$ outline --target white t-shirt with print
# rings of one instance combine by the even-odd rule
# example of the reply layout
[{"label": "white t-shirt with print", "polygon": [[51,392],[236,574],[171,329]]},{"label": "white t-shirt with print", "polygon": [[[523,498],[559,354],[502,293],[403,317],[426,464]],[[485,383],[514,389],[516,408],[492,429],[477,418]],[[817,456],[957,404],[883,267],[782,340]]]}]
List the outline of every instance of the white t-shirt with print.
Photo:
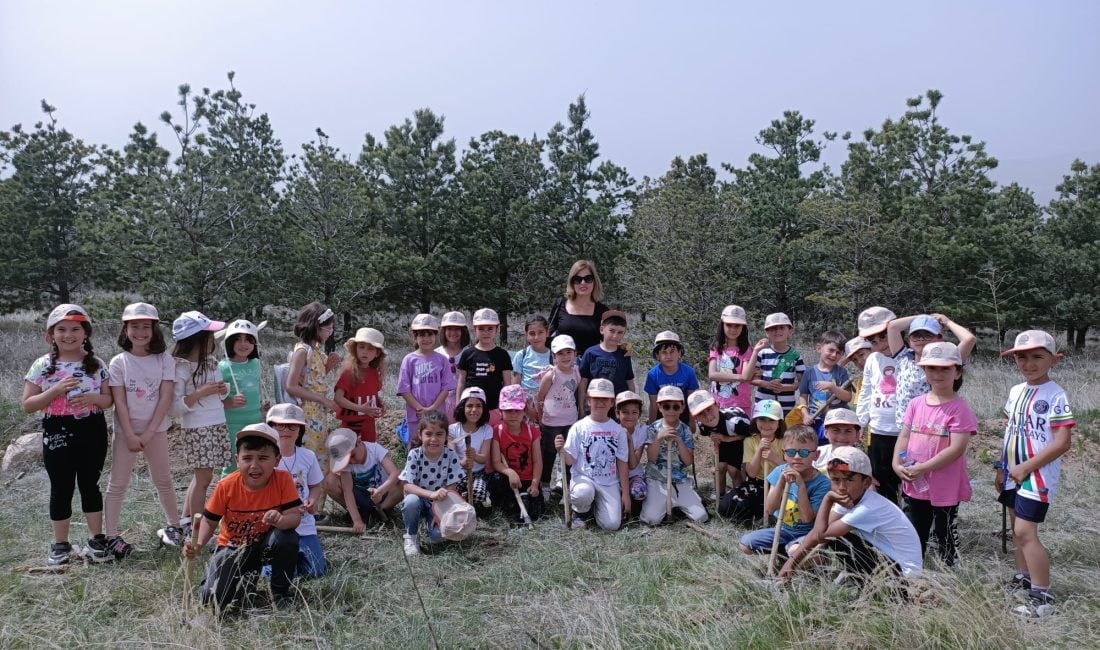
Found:
[{"label": "white t-shirt with print", "polygon": [[922,550],[920,540],[910,521],[894,503],[872,490],[867,490],[859,501],[851,510],[837,504],[833,506],[833,511],[842,515],[840,519],[843,523],[853,527],[856,533],[866,542],[899,564],[903,574],[908,577],[915,577],[922,572]]},{"label": "white t-shirt with print", "polygon": [[900,431],[895,416],[897,384],[896,371],[896,359],[879,352],[870,354],[866,362],[857,407],[857,415],[863,427],[870,426],[873,434],[897,436]]},{"label": "white t-shirt with print", "polygon": [[[1012,388],[1005,406],[1005,414],[1008,418],[1003,441],[1002,465],[1007,468],[1014,467],[1036,456],[1054,441],[1054,428],[1075,426],[1075,420],[1063,389],[1052,380],[1037,386],[1021,383]],[[1061,459],[1058,458],[1035,471],[1018,486],[1005,472],[1004,490],[1017,489],[1020,496],[1045,503],[1051,502],[1059,482]]]},{"label": "white t-shirt with print", "polygon": [[[459,422],[455,422],[449,426],[448,433],[449,445],[453,446],[460,459],[464,459],[466,452],[465,437],[467,434],[463,428],[463,424]],[[471,445],[476,453],[479,453],[485,441],[492,439],[492,429],[488,423],[480,427],[470,434],[471,440]],[[472,470],[473,473],[484,471],[485,463],[474,463]]]},{"label": "white t-shirt with print", "polygon": [[619,485],[616,461],[628,462],[628,446],[625,430],[617,423],[610,419],[605,422],[595,422],[590,415],[571,425],[564,448],[574,459],[572,471],[588,478],[598,485]]},{"label": "white t-shirt with print", "polygon": [[[175,381],[176,360],[168,352],[139,356],[124,351],[111,359],[109,366],[109,386],[124,387],[126,396],[126,403],[134,433],[139,434],[150,428],[150,422],[160,398],[161,381]],[[167,431],[171,422],[167,411],[162,421],[152,427],[156,432]],[[114,418],[116,432],[121,430],[116,408]]]},{"label": "white t-shirt with print", "polygon": [[[310,450],[304,447],[296,447],[293,455],[281,457],[277,468],[287,471],[293,480],[300,499],[304,502],[308,499],[310,487],[319,484],[323,481],[324,476],[315,454]],[[317,534],[315,519],[313,514],[303,511],[296,532],[301,536]]]}]

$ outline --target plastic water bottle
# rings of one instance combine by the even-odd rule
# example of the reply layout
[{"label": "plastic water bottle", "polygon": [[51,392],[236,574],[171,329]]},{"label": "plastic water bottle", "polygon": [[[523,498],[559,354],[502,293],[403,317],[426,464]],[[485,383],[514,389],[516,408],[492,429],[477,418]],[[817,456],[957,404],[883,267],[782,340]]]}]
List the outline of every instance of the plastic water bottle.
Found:
[{"label": "plastic water bottle", "polygon": [[[915,492],[919,494],[923,494],[929,492],[929,485],[926,478],[922,475],[912,481],[907,481]],[[902,451],[898,454],[903,467],[909,467],[917,464],[917,461],[909,458],[907,451]]]},{"label": "plastic water bottle", "polygon": [[[92,412],[88,409],[74,409],[72,416],[76,419],[81,419],[87,417]],[[78,386],[68,391],[67,396],[70,399],[80,396],[85,392],[80,386]]]}]

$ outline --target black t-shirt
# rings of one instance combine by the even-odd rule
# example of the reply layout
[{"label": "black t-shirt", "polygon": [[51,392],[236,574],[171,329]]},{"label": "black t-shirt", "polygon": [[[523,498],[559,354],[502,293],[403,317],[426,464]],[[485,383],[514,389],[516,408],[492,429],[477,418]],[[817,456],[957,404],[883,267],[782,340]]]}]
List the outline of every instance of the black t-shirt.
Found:
[{"label": "black t-shirt", "polygon": [[559,303],[555,305],[552,314],[554,321],[550,323],[551,341],[553,336],[562,335],[569,335],[574,339],[578,358],[590,347],[599,344],[602,338],[599,331],[600,320],[609,307],[597,301],[592,315],[575,315],[567,313],[565,298],[559,298]]},{"label": "black t-shirt", "polygon": [[[713,433],[732,436],[752,436],[751,421],[742,410],[736,407],[719,410],[719,421],[715,427],[709,427],[699,422],[698,429],[700,435],[709,437]],[[736,443],[724,443],[727,444],[741,444],[740,440]]]},{"label": "black t-shirt", "polygon": [[480,350],[474,345],[468,345],[460,354],[456,365],[458,369],[466,372],[465,387],[476,386],[482,388],[486,394],[487,408],[490,410],[497,409],[499,404],[499,394],[504,385],[503,372],[513,370],[510,355],[502,348],[498,346],[489,351]]}]

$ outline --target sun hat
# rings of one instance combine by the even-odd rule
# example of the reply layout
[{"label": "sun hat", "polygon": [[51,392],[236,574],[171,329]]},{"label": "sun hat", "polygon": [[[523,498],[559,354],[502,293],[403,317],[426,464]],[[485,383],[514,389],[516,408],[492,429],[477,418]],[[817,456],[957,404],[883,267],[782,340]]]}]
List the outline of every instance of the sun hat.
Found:
[{"label": "sun hat", "polygon": [[764,324],[764,329],[766,330],[772,327],[779,326],[793,326],[789,317],[784,312],[778,312],[767,315]]},{"label": "sun hat", "polygon": [[331,432],[326,440],[326,447],[330,460],[330,472],[339,472],[346,468],[350,461],[351,454],[358,442],[358,436],[353,430],[346,428],[336,428]]},{"label": "sun hat", "polygon": [[783,420],[783,415],[782,408],[778,401],[768,399],[766,400],[761,400],[755,403],[753,408],[752,419],[765,418],[779,421]]},{"label": "sun hat", "polygon": [[934,335],[938,335],[942,333],[942,325],[933,317],[925,313],[914,318],[909,325],[908,332],[910,335],[917,331],[926,331]]},{"label": "sun hat", "polygon": [[440,327],[438,319],[432,315],[427,313],[416,314],[410,325],[410,330],[415,331],[438,331]]},{"label": "sun hat", "polygon": [[500,392],[498,406],[499,410],[524,410],[527,404],[526,397],[526,393],[522,386],[518,384],[511,384],[502,388]]},{"label": "sun hat", "polygon": [[588,397],[605,398],[615,398],[614,385],[610,380],[603,378],[594,378],[588,385],[586,393]]},{"label": "sun hat", "polygon": [[721,314],[721,322],[729,324],[738,324],[747,325],[747,318],[745,310],[741,306],[735,305],[728,305],[723,310]]},{"label": "sun hat", "polygon": [[358,328],[353,338],[347,340],[344,344],[349,353],[353,351],[357,343],[365,343],[379,350],[385,355],[384,342],[384,336],[379,330],[368,327]]},{"label": "sun hat", "polygon": [[1017,352],[1041,348],[1046,350],[1052,354],[1057,354],[1057,346],[1054,337],[1045,331],[1041,330],[1027,330],[1018,334],[1015,339],[1013,347],[1002,352],[1001,355],[1008,355]]},{"label": "sun hat", "polygon": [[643,398],[638,394],[632,391],[627,390],[619,393],[615,397],[615,407],[617,408],[622,405],[627,403],[634,402],[638,403],[640,406],[645,404]]},{"label": "sun hat", "polygon": [[475,327],[479,325],[499,325],[500,322],[499,317],[496,311],[490,308],[483,308],[474,312],[472,322]]},{"label": "sun hat", "polygon": [[858,336],[847,341],[844,347],[844,355],[838,362],[842,367],[849,362],[856,352],[864,349],[871,350],[872,346],[868,340]]},{"label": "sun hat", "polygon": [[666,401],[684,401],[684,397],[683,390],[677,386],[669,385],[665,385],[659,389],[656,399],[658,403]]},{"label": "sun hat", "polygon": [[281,403],[272,406],[268,411],[266,418],[266,422],[270,423],[306,425],[303,409],[297,405],[289,403]]},{"label": "sun hat", "polygon": [[958,348],[955,344],[950,342],[938,341],[925,346],[917,365],[922,367],[929,366],[938,366],[942,367],[962,365],[962,359]]},{"label": "sun hat", "polygon": [[133,320],[159,320],[159,316],[158,312],[154,306],[147,303],[139,302],[127,305],[124,309],[122,315],[121,320],[125,322]]},{"label": "sun hat", "polygon": [[691,393],[688,397],[687,403],[688,409],[692,416],[696,416],[708,408],[716,403],[713,397],[709,391],[704,389],[700,389]]},{"label": "sun hat", "polygon": [[671,343],[676,345],[683,354],[685,348],[681,341],[679,336],[675,332],[666,330],[659,333],[655,336],[652,354],[655,358],[656,356],[658,348],[663,345]]},{"label": "sun hat", "polygon": [[253,324],[252,322],[244,319],[239,319],[232,322],[223,330],[216,333],[219,338],[228,338],[237,334],[246,334],[251,336],[255,339],[258,339],[258,333],[267,326],[267,321],[263,321],[258,325]]},{"label": "sun hat", "polygon": [[858,334],[860,337],[867,338],[875,335],[881,332],[885,331],[890,321],[894,320],[896,316],[892,311],[884,307],[878,306],[874,306],[866,309],[860,313],[857,320]]},{"label": "sun hat", "polygon": [[852,425],[860,428],[860,423],[855,413],[849,409],[841,407],[832,409],[827,412],[824,418],[823,426],[826,427],[833,425]]},{"label": "sun hat", "polygon": [[222,330],[225,326],[225,322],[210,319],[200,312],[196,311],[186,311],[174,320],[172,327],[172,334],[174,339],[178,341],[194,335],[202,331],[217,331]]},{"label": "sun hat", "polygon": [[443,327],[467,327],[467,323],[465,315],[459,311],[450,311],[452,312],[447,312],[443,315],[440,326]]},{"label": "sun hat", "polygon": [[552,353],[557,353],[563,350],[570,349],[576,352],[576,345],[574,339],[569,335],[558,335],[552,340],[550,348]]},{"label": "sun hat", "polygon": [[847,447],[836,447],[831,450],[825,461],[825,467],[829,470],[836,470],[857,473],[866,476],[872,476],[871,463],[866,453],[857,447],[849,446]]},{"label": "sun hat", "polygon": [[276,445],[279,443],[279,437],[277,432],[271,427],[265,423],[261,422],[247,425],[237,432],[236,438],[238,442],[243,439],[249,437],[255,437],[264,439]]},{"label": "sun hat", "polygon": [[[82,322],[92,322],[86,311],[79,305],[66,303],[59,305],[52,310],[48,316],[47,321],[47,328],[52,327],[63,320]],[[78,312],[74,314],[70,314],[70,312]]]},{"label": "sun hat", "polygon": [[453,493],[449,492],[443,500],[434,502],[434,506],[439,516],[440,522],[439,526],[442,537],[447,540],[458,541],[468,538],[476,529],[477,520],[475,508]]}]

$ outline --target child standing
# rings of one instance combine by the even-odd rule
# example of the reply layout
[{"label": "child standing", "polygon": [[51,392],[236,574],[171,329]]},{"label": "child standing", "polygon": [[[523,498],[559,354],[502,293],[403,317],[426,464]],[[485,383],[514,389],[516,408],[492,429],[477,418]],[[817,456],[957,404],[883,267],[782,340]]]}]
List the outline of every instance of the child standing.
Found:
[{"label": "child standing", "polygon": [[357,330],[356,335],[345,343],[346,352],[341,373],[334,388],[334,400],[340,408],[337,416],[343,427],[355,431],[363,441],[377,442],[376,419],[384,414],[385,408],[381,393],[383,387],[385,352],[383,334],[377,329],[366,327]]},{"label": "child standing", "polygon": [[[444,314],[441,320],[440,329],[440,345],[434,350],[448,359],[451,373],[456,386],[458,378],[457,360],[463,349],[471,343],[471,337],[467,325],[467,321],[464,314],[458,311],[452,311]],[[449,395],[443,404],[442,411],[450,417],[455,407],[454,400],[455,395]]]},{"label": "child standing", "polygon": [[54,538],[46,561],[50,567],[68,563],[72,552],[69,536],[73,492],[78,488],[90,538],[80,554],[94,563],[112,560],[103,531],[103,500],[98,484],[107,452],[108,434],[103,410],[112,406],[107,367],[93,352],[90,319],[82,306],[62,303],[48,314],[45,338],[52,351],[34,361],[25,376],[21,404],[26,413],[42,411],[43,441],[43,462],[50,480],[49,512]]},{"label": "child standing", "polygon": [[[698,381],[693,368],[681,361],[685,349],[677,334],[671,331],[663,331],[655,337],[653,356],[659,363],[647,372],[645,392],[651,396],[647,421],[652,422],[658,420],[659,414],[656,398],[661,387],[668,385],[680,388],[682,393],[699,389]],[[680,411],[680,420],[687,424],[691,418],[685,409]]]},{"label": "child standing", "polygon": [[646,456],[646,450],[648,434],[648,427],[639,425],[644,405],[643,397],[632,391],[625,391],[618,394],[615,399],[615,407],[619,424],[625,429],[628,445],[628,474],[631,503],[630,516],[637,516],[647,495],[647,485],[645,477],[645,466],[642,461]]},{"label": "child standing", "polygon": [[[818,510],[830,487],[830,481],[812,466],[817,454],[817,436],[813,429],[804,425],[797,425],[787,430],[783,437],[785,464],[775,468],[767,477],[770,487],[764,507],[782,520],[779,530],[780,544],[784,547],[810,532],[813,528]],[[744,554],[767,553],[772,546],[775,529],[770,527],[755,530],[742,536],[740,540],[740,549]]]},{"label": "child standing", "polygon": [[287,472],[291,477],[302,505],[299,525],[295,530],[298,535],[298,553],[294,576],[306,578],[321,577],[327,570],[327,565],[317,532],[314,511],[321,494],[324,476],[319,463],[312,451],[302,446],[302,436],[305,426],[304,412],[296,404],[277,404],[267,412],[266,423],[277,433],[279,452],[277,469]]},{"label": "child standing", "polygon": [[367,525],[386,521],[385,512],[400,503],[403,497],[402,489],[399,484],[399,471],[392,460],[390,451],[378,443],[363,441],[351,429],[337,428],[330,435],[327,441],[331,466],[329,474],[325,477],[324,488],[327,494],[348,511],[354,532],[363,532]]},{"label": "child standing", "polygon": [[717,510],[718,514],[746,526],[751,526],[754,520],[761,518],[767,491],[764,480],[775,468],[783,463],[782,439],[786,431],[786,426],[779,403],[774,400],[763,400],[754,404],[748,437],[743,442],[743,479],[741,484],[721,497]]},{"label": "child standing", "polygon": [[513,383],[511,356],[494,342],[499,330],[499,317],[493,309],[483,308],[474,313],[473,320],[476,342],[462,351],[457,364],[458,372],[457,392],[461,393],[467,386],[476,386],[482,388],[487,397],[487,406],[490,412],[490,424],[495,427],[500,421],[498,402],[501,388]]},{"label": "child standing", "polygon": [[[259,328],[248,320],[235,320],[224,331],[224,348],[225,358],[217,363],[222,380],[230,389],[230,393],[223,401],[230,449],[235,449],[235,433],[249,424],[262,421],[264,413],[270,405],[262,402],[261,389],[261,374],[258,345]],[[229,463],[222,471],[223,478],[236,468],[231,454]]]},{"label": "child standing", "polygon": [[798,351],[789,345],[789,339],[794,327],[786,313],[779,312],[768,315],[765,320],[765,332],[770,344],[757,353],[757,365],[760,377],[752,380],[752,385],[757,387],[754,396],[755,401],[773,399],[779,402],[785,415],[794,408],[796,401],[796,391],[806,370],[803,359]]},{"label": "child standing", "polygon": [[746,413],[751,412],[752,398],[750,382],[755,374],[758,349],[750,348],[746,312],[741,306],[729,305],[723,309],[717,331],[708,356],[708,377],[711,383],[711,392],[720,409],[735,407]]},{"label": "child standing", "polygon": [[1017,571],[1010,584],[1011,589],[1027,590],[1028,602],[1014,609],[1016,613],[1037,617],[1050,614],[1056,601],[1050,591],[1050,573],[1049,556],[1038,536],[1039,525],[1044,521],[1059,482],[1061,456],[1070,449],[1072,428],[1075,420],[1064,391],[1058,384],[1050,380],[1049,373],[1061,358],[1053,337],[1043,330],[1030,330],[1018,334],[1012,348],[1001,354],[1011,354],[1025,382],[1011,388],[1005,409],[1007,419],[997,487],[1000,493],[999,501],[1007,506],[1012,517],[1015,567]]},{"label": "child standing", "polygon": [[903,426],[896,443],[893,468],[903,482],[904,493],[909,497],[909,515],[921,540],[922,554],[926,550],[930,531],[934,531],[940,556],[946,565],[953,566],[959,561],[957,522],[958,504],[971,496],[965,453],[969,439],[977,433],[977,419],[965,400],[956,393],[963,383],[962,361],[957,346],[948,342],[937,342],[926,345],[919,364],[924,370],[932,392],[914,398],[908,406]]},{"label": "child standing", "polygon": [[493,497],[497,504],[503,506],[506,512],[513,512],[520,516],[512,491],[517,490],[530,518],[536,520],[541,517],[545,505],[540,489],[543,462],[538,429],[524,420],[528,398],[520,385],[510,385],[503,388],[499,397],[499,408],[501,412],[502,423],[493,428],[491,451],[493,467],[501,478],[495,482],[496,492]]},{"label": "child standing", "polygon": [[[908,404],[915,396],[927,393],[930,389],[922,370],[918,365],[924,347],[929,343],[943,341],[943,329],[948,329],[956,336],[961,359],[965,365],[968,361],[977,341],[976,337],[966,328],[956,323],[943,314],[920,315],[898,318],[890,322],[887,331],[887,337],[890,351],[897,360],[896,371],[895,418],[897,426],[900,430]],[[902,338],[902,333],[908,328],[908,348]]]},{"label": "child standing", "polygon": [[549,484],[556,454],[553,442],[557,436],[567,434],[570,427],[583,415],[580,388],[582,378],[574,363],[576,358],[574,341],[570,335],[557,335],[551,344],[554,366],[542,376],[535,402],[536,411],[540,424],[541,435],[540,439],[541,455],[545,460],[541,469],[540,482],[544,487],[544,499],[549,499]]},{"label": "child standing", "polygon": [[[329,462],[325,452],[325,441],[331,426],[330,416],[338,411],[336,403],[328,397],[330,387],[326,376],[340,363],[340,356],[334,352],[326,356],[323,352],[326,343],[334,333],[335,317],[333,311],[314,301],[301,309],[294,327],[294,333],[298,340],[291,353],[286,390],[289,395],[300,400],[306,422],[304,446],[314,453],[324,471]],[[324,495],[322,495],[315,509],[320,513],[324,512]]]},{"label": "child standing", "polygon": [[588,382],[595,378],[603,378],[611,380],[617,393],[635,390],[633,365],[631,358],[622,344],[627,330],[627,322],[625,313],[615,310],[608,310],[602,314],[599,331],[602,338],[600,343],[578,353],[580,357],[579,368],[581,379],[580,390],[583,395]]},{"label": "child standing", "polygon": [[854,412],[846,408],[835,408],[826,413],[823,423],[823,430],[828,443],[818,448],[818,458],[813,465],[822,473],[827,473],[827,462],[833,449],[852,446],[861,447],[861,433],[858,419]]},{"label": "child standing", "polygon": [[897,359],[890,354],[887,330],[889,323],[896,318],[894,312],[876,305],[861,312],[857,320],[859,336],[870,344],[871,351],[866,361],[856,409],[857,415],[862,425],[870,434],[869,456],[871,460],[878,493],[898,504],[900,481],[892,466],[895,446],[900,428],[895,417],[896,380],[895,376]]},{"label": "child standing", "polygon": [[647,494],[639,519],[650,525],[657,525],[664,519],[668,501],[667,482],[670,472],[672,487],[671,504],[691,520],[700,523],[708,520],[708,514],[699,497],[688,480],[685,468],[694,462],[692,431],[679,419],[685,405],[683,391],[678,387],[667,385],[661,388],[657,396],[657,403],[663,418],[651,424],[647,437],[647,462],[646,466]]},{"label": "child standing", "polygon": [[422,445],[410,450],[404,468],[398,477],[403,483],[404,498],[401,508],[405,528],[404,541],[404,551],[407,556],[418,555],[420,551],[418,537],[421,520],[427,522],[426,531],[430,542],[434,543],[442,540],[442,532],[433,512],[433,503],[441,502],[448,497],[448,492],[457,494],[457,485],[465,475],[459,455],[446,445],[448,421],[445,415],[435,410],[427,410],[418,421],[418,436]]},{"label": "child standing", "polygon": [[228,433],[222,400],[229,390],[217,368],[217,361],[213,354],[215,347],[213,332],[224,329],[225,322],[214,321],[197,311],[183,312],[173,323],[172,330],[176,342],[172,354],[175,360],[174,410],[180,422],[185,468],[194,472],[186,493],[182,525],[185,537],[191,538],[191,515],[201,512],[208,487],[212,481],[214,468],[222,468],[230,462],[232,453],[228,445]]},{"label": "child standing", "polygon": [[[583,515],[595,509],[595,521],[602,529],[615,530],[620,526],[623,512],[631,509],[628,474],[628,444],[625,430],[610,418],[608,412],[614,400],[613,384],[607,379],[594,379],[589,384],[587,391],[589,415],[571,426],[567,438],[560,435],[555,438],[555,451],[564,451],[565,464],[572,468],[569,488],[571,504],[574,513]],[[577,528],[585,526],[585,519],[577,517],[573,519],[572,526]]]},{"label": "child standing", "polygon": [[175,362],[167,352],[157,310],[147,303],[133,303],[124,308],[118,344],[123,351],[112,359],[109,365],[110,384],[114,405],[114,439],[111,472],[105,503],[107,546],[118,560],[132,552],[133,546],[125,542],[119,534],[119,523],[124,497],[130,481],[134,463],[139,453],[144,455],[166,519],[166,526],[157,532],[164,543],[177,547],[182,544],[178,505],[171,473],[167,433],[170,423],[168,416],[174,397]]},{"label": "child standing", "polygon": [[415,316],[410,326],[416,349],[404,357],[401,364],[396,392],[406,401],[406,419],[409,435],[408,445],[410,449],[420,444],[418,423],[421,415],[430,410],[437,410],[442,407],[448,397],[455,389],[454,377],[449,371],[447,357],[433,350],[439,326],[438,320],[429,313]]},{"label": "child standing", "polygon": [[472,485],[472,496],[466,493],[466,486],[460,483],[460,492],[469,503],[486,509],[492,506],[489,496],[489,479],[493,433],[492,428],[488,425],[489,413],[485,407],[486,397],[483,390],[475,386],[464,390],[453,415],[455,421],[448,429],[449,442],[461,458],[467,458],[467,439],[473,452],[471,471],[473,476]]},{"label": "child standing", "polygon": [[[536,315],[525,322],[525,333],[528,344],[524,349],[517,352],[512,361],[512,367],[532,406],[538,391],[542,374],[551,363],[551,351],[547,345],[548,327],[546,319],[540,315]],[[533,414],[533,408],[528,413]]]},{"label": "child standing", "polygon": [[843,337],[839,332],[827,331],[819,336],[815,349],[819,356],[819,361],[802,375],[797,391],[797,403],[806,408],[803,412],[803,424],[814,427],[819,436],[819,444],[823,444],[825,439],[822,425],[826,408],[846,407],[853,394],[845,386],[849,379],[848,371],[837,363],[840,356]]}]

